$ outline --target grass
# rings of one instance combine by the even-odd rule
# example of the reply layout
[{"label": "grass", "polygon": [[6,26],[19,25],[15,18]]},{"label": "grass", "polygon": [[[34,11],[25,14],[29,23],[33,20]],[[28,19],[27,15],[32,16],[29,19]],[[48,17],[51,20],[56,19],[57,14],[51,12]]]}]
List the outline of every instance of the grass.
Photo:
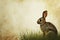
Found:
[{"label": "grass", "polygon": [[[57,35],[59,36],[52,39],[51,38],[52,37],[42,37],[44,36],[38,33],[28,33],[30,34],[26,33],[28,34],[21,35],[20,34],[21,38],[17,35],[11,35],[13,34],[9,35],[3,36],[0,35],[0,40],[53,40],[53,39],[56,40],[60,40],[60,35]],[[50,36],[51,36],[51,35],[50,34]],[[53,36],[53,35],[52,34],[52,36]],[[20,38],[21,39],[19,39],[19,38]]]},{"label": "grass", "polygon": [[24,34],[21,38],[21,40],[60,40],[60,35],[57,35],[59,36],[52,39],[51,37],[47,38],[49,37],[43,37],[42,35],[38,34],[34,33],[36,34],[30,33],[32,34],[26,34],[28,35]]}]

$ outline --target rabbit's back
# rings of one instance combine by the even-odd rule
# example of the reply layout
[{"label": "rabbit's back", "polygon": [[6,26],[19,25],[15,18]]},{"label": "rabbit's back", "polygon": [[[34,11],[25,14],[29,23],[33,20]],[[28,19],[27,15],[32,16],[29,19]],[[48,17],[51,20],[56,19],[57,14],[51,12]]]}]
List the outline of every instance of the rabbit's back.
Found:
[{"label": "rabbit's back", "polygon": [[53,23],[47,22],[48,27],[49,31],[52,31],[56,33],[57,35],[57,30],[55,26],[56,25],[51,24]]}]

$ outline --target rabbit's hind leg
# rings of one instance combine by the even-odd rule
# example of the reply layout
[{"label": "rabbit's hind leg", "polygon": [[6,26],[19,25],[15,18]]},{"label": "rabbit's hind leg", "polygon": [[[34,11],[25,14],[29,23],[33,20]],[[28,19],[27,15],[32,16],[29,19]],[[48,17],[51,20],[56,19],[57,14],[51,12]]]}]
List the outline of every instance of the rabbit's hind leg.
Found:
[{"label": "rabbit's hind leg", "polygon": [[50,40],[57,40],[57,36],[53,31],[49,31],[47,35],[46,36],[47,39]]}]

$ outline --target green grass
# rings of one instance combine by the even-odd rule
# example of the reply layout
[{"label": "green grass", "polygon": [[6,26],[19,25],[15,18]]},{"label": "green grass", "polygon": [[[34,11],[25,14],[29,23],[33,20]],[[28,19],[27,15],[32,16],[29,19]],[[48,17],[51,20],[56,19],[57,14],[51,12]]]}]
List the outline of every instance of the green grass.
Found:
[{"label": "green grass", "polygon": [[47,38],[46,36],[46,38],[39,34],[35,33],[36,34],[30,33],[32,34],[26,34],[28,35],[24,34],[21,38],[21,40],[53,40],[53,39],[56,40],[60,40],[60,35],[57,35],[59,36],[52,39],[50,38],[51,37]]}]

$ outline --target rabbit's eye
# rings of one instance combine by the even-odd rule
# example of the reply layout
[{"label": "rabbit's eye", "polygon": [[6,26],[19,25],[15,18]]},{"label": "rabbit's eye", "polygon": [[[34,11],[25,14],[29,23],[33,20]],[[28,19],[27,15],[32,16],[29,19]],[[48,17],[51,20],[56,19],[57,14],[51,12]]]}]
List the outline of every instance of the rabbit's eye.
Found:
[{"label": "rabbit's eye", "polygon": [[41,22],[41,19],[40,20]]}]

